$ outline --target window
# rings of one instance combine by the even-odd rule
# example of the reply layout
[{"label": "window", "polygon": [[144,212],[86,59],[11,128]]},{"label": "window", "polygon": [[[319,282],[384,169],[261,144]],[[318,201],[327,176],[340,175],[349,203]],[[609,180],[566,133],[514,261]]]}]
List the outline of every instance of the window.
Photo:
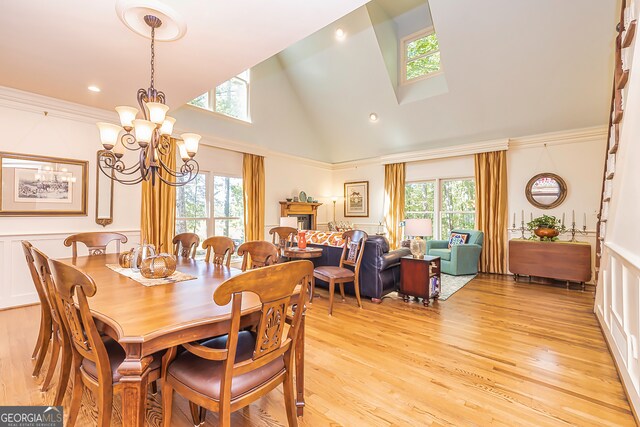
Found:
[{"label": "window", "polygon": [[452,229],[473,229],[475,226],[475,183],[474,179],[468,178],[467,179],[445,180],[440,180],[441,195],[440,218],[440,237],[447,240]]},{"label": "window", "polygon": [[189,104],[245,121],[250,121],[249,106],[249,94],[250,72],[251,71],[247,70],[243,72],[218,86],[215,89],[201,95],[189,102]]},{"label": "window", "polygon": [[[176,188],[176,234],[187,232],[196,233],[203,242],[207,237],[215,235],[227,236],[233,239],[237,246],[244,242],[243,203],[242,179],[238,178],[222,176],[212,176],[208,173],[201,171],[194,180],[187,184]],[[197,252],[197,256],[204,256],[204,251],[200,247]]]},{"label": "window", "polygon": [[[209,234],[210,224],[208,189],[208,174],[200,172],[191,182],[183,186],[176,188],[176,234],[188,232],[196,233],[200,237],[201,241],[207,238]],[[173,248],[161,248],[162,251],[170,252]]]},{"label": "window", "polygon": [[243,187],[241,178],[236,178],[220,176],[214,176],[214,234],[230,237],[236,243],[236,247],[240,245],[244,240]]},{"label": "window", "polygon": [[409,36],[402,41],[402,50],[403,54],[402,69],[402,78],[403,82],[409,82],[421,78],[428,77],[436,73],[441,70],[439,43],[433,27]]},{"label": "window", "polygon": [[[407,183],[405,187],[405,218],[412,219],[417,218],[422,219],[427,218],[432,220],[432,223],[435,223],[434,219],[435,215],[435,202],[436,180],[430,181],[411,183]],[[426,235],[426,239],[430,239],[432,238]]]},{"label": "window", "polygon": [[406,183],[405,188],[405,218],[428,218],[432,220],[433,226],[433,239],[448,239],[452,229],[463,228],[473,229],[475,225],[475,182],[473,178],[462,178],[460,179],[440,179],[418,182]]}]

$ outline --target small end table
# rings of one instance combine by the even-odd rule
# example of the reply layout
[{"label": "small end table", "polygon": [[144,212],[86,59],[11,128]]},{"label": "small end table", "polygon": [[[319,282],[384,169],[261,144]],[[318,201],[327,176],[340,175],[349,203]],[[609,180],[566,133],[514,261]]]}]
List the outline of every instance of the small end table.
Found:
[{"label": "small end table", "polygon": [[291,259],[308,259],[321,257],[323,251],[321,248],[311,247],[306,247],[304,250],[296,246],[291,247],[283,249],[283,255]]},{"label": "small end table", "polygon": [[423,298],[423,305],[428,307],[430,298],[435,300],[439,296],[441,287],[441,271],[440,267],[441,263],[440,257],[426,256],[423,258],[414,258],[411,256],[405,256],[400,259],[401,264],[400,269],[400,288],[399,293],[405,302],[409,301],[409,296],[419,297]]}]

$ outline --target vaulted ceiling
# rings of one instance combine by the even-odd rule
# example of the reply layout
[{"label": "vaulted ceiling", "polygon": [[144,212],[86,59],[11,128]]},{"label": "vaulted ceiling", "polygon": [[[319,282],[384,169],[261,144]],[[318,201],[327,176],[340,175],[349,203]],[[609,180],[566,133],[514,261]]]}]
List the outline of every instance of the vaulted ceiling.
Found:
[{"label": "vaulted ceiling", "polygon": [[[281,91],[267,91],[269,99],[257,100],[269,114],[255,118],[253,125],[237,124],[183,106],[174,115],[191,130],[214,133],[222,131],[221,136],[326,161],[339,162],[394,153],[606,124],[611,86],[617,0],[543,0],[529,1],[495,0],[415,0],[288,0],[205,1],[161,0],[181,14],[188,25],[186,36],[177,41],[156,44],[156,86],[166,92],[173,109],[239,72],[262,63],[270,80],[287,81],[287,110],[276,106]],[[110,110],[116,105],[135,103],[135,91],[149,80],[149,41],[126,28],[115,13],[116,3],[147,3],[155,0],[11,0],[3,3],[0,19],[0,54],[4,60],[0,72],[0,85],[7,86]],[[402,37],[433,24],[439,38],[444,74],[405,86],[398,83],[399,42]],[[340,43],[333,37],[337,28],[345,30],[348,36]],[[91,83],[102,87],[102,94],[93,94],[86,90]],[[292,119],[298,122],[296,132],[286,136]],[[375,124],[368,121],[371,111],[381,117]]]},{"label": "vaulted ceiling", "polygon": [[[136,89],[149,83],[149,41],[125,27],[116,13],[116,6],[155,4],[154,0],[8,0],[2,2],[0,17],[0,55],[3,59],[0,69],[0,84],[61,99],[111,110],[115,105],[135,104]],[[169,106],[177,107],[241,71],[253,66],[364,4],[368,0],[256,0],[230,1],[162,0],[163,4],[175,10],[187,24],[186,36],[174,42],[158,42],[156,46],[156,87],[167,93]],[[103,90],[99,95],[87,91],[88,85],[96,85]]]},{"label": "vaulted ceiling", "polygon": [[[306,109],[330,156],[329,161],[338,162],[406,151],[606,124],[611,87],[616,0],[540,0],[533,2],[505,0],[429,0],[430,14],[425,4],[407,12],[390,9],[388,0],[374,1],[281,52],[279,56],[292,83]],[[425,28],[432,21],[439,39],[444,73],[437,89],[424,88],[425,81],[399,86],[388,59],[398,67],[398,54],[388,56],[388,45],[397,46],[401,37],[407,34],[407,18],[412,15],[422,16]],[[390,15],[389,22],[392,31],[378,31],[380,16],[372,7],[375,2]],[[347,39],[337,43],[332,35],[338,26],[346,31]],[[370,123],[367,116],[374,111],[381,117],[377,123]]]}]

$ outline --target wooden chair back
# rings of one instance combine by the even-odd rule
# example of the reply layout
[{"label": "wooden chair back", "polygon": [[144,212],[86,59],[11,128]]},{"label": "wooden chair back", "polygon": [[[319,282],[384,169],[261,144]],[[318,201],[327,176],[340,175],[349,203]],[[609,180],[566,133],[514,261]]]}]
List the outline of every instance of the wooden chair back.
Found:
[{"label": "wooden chair back", "polygon": [[48,306],[51,314],[52,322],[59,327],[58,331],[65,331],[64,324],[61,318],[59,301],[56,297],[56,292],[51,278],[51,274],[48,262],[49,262],[49,258],[42,252],[35,247],[31,247],[32,255],[34,263],[39,279],[45,288],[48,299]]},{"label": "wooden chair back", "polygon": [[196,251],[200,243],[200,239],[198,235],[194,233],[182,233],[177,235],[173,238],[174,250],[174,255],[188,258],[195,259]]},{"label": "wooden chair back", "polygon": [[231,258],[235,250],[235,243],[231,238],[224,236],[212,236],[203,241],[202,247],[206,250],[205,262],[213,262],[213,264],[230,266]]},{"label": "wooden chair back", "polygon": [[340,267],[344,267],[346,265],[353,267],[356,278],[359,277],[359,272],[364,250],[364,246],[368,236],[366,232],[359,230],[350,230],[343,233],[344,246],[340,261]]},{"label": "wooden chair back", "polygon": [[49,258],[49,268],[56,297],[60,306],[61,318],[70,339],[75,357],[82,357],[93,361],[96,365],[98,376],[99,386],[108,388],[112,386],[112,373],[107,352],[90,310],[88,298],[94,296],[97,289],[94,280],[75,267]]},{"label": "wooden chair back", "polygon": [[[307,260],[301,260],[266,267],[245,272],[226,281],[217,288],[212,297],[218,306],[232,303],[231,325],[225,350],[217,350],[223,361],[224,374],[221,381],[220,401],[223,402],[231,397],[231,378],[258,369],[279,357],[284,356],[286,370],[292,369],[295,345],[300,335],[300,325],[307,298],[308,285],[313,276],[313,263]],[[235,363],[241,317],[243,292],[251,292],[259,297],[261,304],[260,319],[257,326],[256,342],[252,357],[247,360]],[[291,322],[286,338],[283,337],[293,294],[299,286],[300,293],[293,316],[288,318]]]},{"label": "wooden chair back", "polygon": [[239,256],[243,256],[242,271],[244,271],[267,266],[277,263],[279,253],[277,247],[272,243],[264,241],[249,241],[240,245],[237,252]]},{"label": "wooden chair back", "polygon": [[89,256],[105,254],[107,246],[111,241],[116,241],[116,252],[120,253],[120,243],[125,243],[129,240],[126,236],[120,233],[112,232],[88,232],[86,233],[80,233],[69,236],[65,239],[64,244],[67,247],[71,246],[72,248],[73,258],[77,257],[77,243],[79,242],[87,246],[89,252]]},{"label": "wooden chair back", "polygon": [[40,274],[36,265],[32,251],[34,249],[30,242],[26,241],[21,241],[28,268],[43,310],[47,313],[51,313],[51,306],[50,308],[49,298],[45,283],[42,279],[42,275]]},{"label": "wooden chair back", "polygon": [[269,234],[272,235],[272,243],[277,246],[279,252],[279,256],[283,256],[283,251],[287,248],[293,246],[294,239],[298,232],[297,228],[289,227],[275,227],[269,230]]}]

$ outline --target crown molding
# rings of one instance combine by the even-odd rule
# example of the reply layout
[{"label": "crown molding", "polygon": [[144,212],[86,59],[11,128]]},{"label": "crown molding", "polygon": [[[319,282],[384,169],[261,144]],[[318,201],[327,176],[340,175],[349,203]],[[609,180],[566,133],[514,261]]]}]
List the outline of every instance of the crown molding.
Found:
[{"label": "crown molding", "polygon": [[350,161],[334,163],[331,164],[331,170],[341,170],[356,169],[359,167],[374,165],[381,165],[381,157],[373,157],[375,158],[370,158],[359,160]]},{"label": "crown molding", "polygon": [[385,164],[407,162],[413,162],[461,156],[494,151],[507,150],[509,145],[509,139],[501,139],[441,148],[408,152],[390,155],[380,157],[381,164]]},{"label": "crown molding", "polygon": [[7,87],[0,86],[0,106],[18,110],[41,114],[45,114],[54,117],[94,124],[98,121],[118,122],[118,117],[117,113],[97,108],[58,99]]},{"label": "crown molding", "polygon": [[606,140],[608,131],[607,126],[596,126],[585,128],[540,134],[509,139],[509,149],[515,149],[534,148],[542,146],[580,143]]}]

